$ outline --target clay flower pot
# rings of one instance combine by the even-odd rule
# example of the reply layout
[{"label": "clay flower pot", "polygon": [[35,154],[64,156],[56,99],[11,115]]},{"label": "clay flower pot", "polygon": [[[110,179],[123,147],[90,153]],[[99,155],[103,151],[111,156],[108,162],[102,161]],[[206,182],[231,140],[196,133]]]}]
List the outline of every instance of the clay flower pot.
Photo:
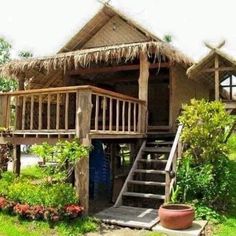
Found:
[{"label": "clay flower pot", "polygon": [[159,213],[160,221],[161,225],[166,228],[173,229],[177,230],[186,229],[192,226],[192,223],[194,219],[194,210],[191,206],[183,204],[163,204],[159,209]]}]

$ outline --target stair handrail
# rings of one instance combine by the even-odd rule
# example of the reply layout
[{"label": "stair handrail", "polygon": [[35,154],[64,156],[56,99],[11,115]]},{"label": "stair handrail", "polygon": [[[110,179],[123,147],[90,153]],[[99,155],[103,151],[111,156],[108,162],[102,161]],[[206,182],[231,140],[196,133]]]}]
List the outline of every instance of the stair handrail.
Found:
[{"label": "stair handrail", "polygon": [[114,205],[114,207],[120,207],[118,206],[122,205],[122,199],[123,191],[124,193],[127,189],[127,186],[129,181],[131,178],[133,174],[134,169],[137,167],[138,161],[142,156],[143,149],[144,149],[146,145],[146,141],[143,141],[143,142],[139,150],[135,160],[131,169],[130,170],[128,175],[122,188]]},{"label": "stair handrail", "polygon": [[166,175],[166,180],[165,197],[166,197],[165,201],[169,201],[171,191],[176,180],[176,179],[177,159],[180,158],[180,157],[182,153],[182,148],[181,141],[180,139],[183,128],[183,124],[180,124],[178,127],[173,144],[169,155],[165,169]]},{"label": "stair handrail", "polygon": [[177,150],[178,145],[180,140],[181,133],[182,133],[183,126],[181,123],[178,127],[176,135],[171,149],[167,162],[165,169],[166,172],[169,172],[171,170],[171,166],[176,152]]}]

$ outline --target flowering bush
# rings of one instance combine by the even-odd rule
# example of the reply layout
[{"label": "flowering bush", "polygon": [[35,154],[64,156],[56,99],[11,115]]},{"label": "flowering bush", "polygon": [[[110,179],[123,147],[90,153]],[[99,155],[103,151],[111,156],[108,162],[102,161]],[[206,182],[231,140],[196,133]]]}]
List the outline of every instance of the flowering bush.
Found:
[{"label": "flowering bush", "polygon": [[53,223],[63,219],[65,218],[68,219],[72,219],[77,218],[81,216],[83,212],[83,207],[75,204],[67,205],[61,208],[49,207],[40,206],[40,205],[31,206],[28,204],[23,204],[12,201],[7,200],[5,197],[0,197],[0,210],[11,214],[13,213],[25,219],[36,220],[45,220]]},{"label": "flowering bush", "polygon": [[73,219],[79,217],[82,213],[84,209],[83,207],[78,205],[72,204],[73,205],[68,205],[64,207],[65,215],[67,217],[70,219]]},{"label": "flowering bush", "polygon": [[44,213],[44,219],[50,222],[56,222],[60,220],[61,219],[61,215],[58,209],[52,208],[47,208]]},{"label": "flowering bush", "polygon": [[2,210],[6,204],[7,202],[7,201],[4,197],[0,197],[0,210]]},{"label": "flowering bush", "polygon": [[37,220],[44,219],[44,214],[45,208],[43,206],[35,205],[37,206],[32,206],[30,209],[30,218],[33,220]]},{"label": "flowering bush", "polygon": [[14,208],[13,209],[14,212],[23,218],[29,218],[30,212],[30,206],[27,204],[18,204],[20,203],[16,204]]}]

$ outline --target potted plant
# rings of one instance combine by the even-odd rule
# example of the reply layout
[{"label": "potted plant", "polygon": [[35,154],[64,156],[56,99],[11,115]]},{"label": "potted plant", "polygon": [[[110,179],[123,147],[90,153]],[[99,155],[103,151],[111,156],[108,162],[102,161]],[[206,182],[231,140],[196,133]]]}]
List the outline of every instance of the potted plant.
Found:
[{"label": "potted plant", "polygon": [[194,219],[194,210],[192,206],[184,204],[164,204],[160,206],[159,211],[160,222],[163,227],[170,229],[179,230],[186,229],[191,227]]}]

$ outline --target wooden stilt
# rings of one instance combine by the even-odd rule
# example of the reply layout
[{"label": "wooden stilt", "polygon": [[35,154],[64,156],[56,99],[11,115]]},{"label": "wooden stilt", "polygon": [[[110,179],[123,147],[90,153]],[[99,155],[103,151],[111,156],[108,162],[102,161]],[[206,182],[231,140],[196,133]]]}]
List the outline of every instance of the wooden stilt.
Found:
[{"label": "wooden stilt", "polygon": [[14,146],[13,155],[13,173],[14,173],[18,176],[20,175],[21,165],[21,154],[20,145],[16,145]]},{"label": "wooden stilt", "polygon": [[[91,98],[91,92],[90,90],[86,90],[84,91],[78,92],[77,97],[78,95],[77,103],[76,126],[76,133],[82,144],[85,145],[89,146],[91,141],[89,137],[90,125],[92,105]],[[84,157],[79,160],[76,165],[75,172],[75,184],[76,190],[80,200],[81,205],[84,207],[84,213],[87,214],[89,209],[89,155],[88,157]]]}]

